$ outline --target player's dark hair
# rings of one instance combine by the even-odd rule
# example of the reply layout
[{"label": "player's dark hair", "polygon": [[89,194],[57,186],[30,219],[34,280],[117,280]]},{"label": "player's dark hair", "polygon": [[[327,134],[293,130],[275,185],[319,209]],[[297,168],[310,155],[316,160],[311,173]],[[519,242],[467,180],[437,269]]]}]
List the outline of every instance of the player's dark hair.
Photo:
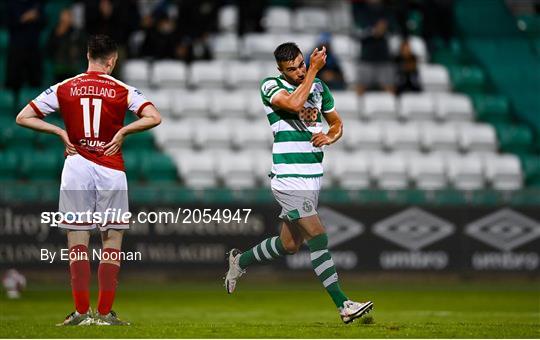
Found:
[{"label": "player's dark hair", "polygon": [[90,58],[95,60],[98,59],[105,59],[118,50],[118,45],[113,39],[106,35],[100,34],[96,34],[98,35],[93,35],[89,37],[88,42],[88,51]]},{"label": "player's dark hair", "polygon": [[287,42],[282,44],[281,44],[275,49],[274,54],[276,62],[291,61],[295,59],[298,55],[302,53],[299,47],[293,42]]}]

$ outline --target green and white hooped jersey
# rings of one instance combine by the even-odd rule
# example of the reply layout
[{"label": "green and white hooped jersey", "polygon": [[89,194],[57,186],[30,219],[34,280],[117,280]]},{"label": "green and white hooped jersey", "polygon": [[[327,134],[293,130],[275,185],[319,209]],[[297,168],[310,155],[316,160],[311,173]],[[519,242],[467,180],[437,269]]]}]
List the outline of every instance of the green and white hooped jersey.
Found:
[{"label": "green and white hooped jersey", "polygon": [[292,177],[311,178],[320,177],[324,174],[322,165],[323,155],[322,148],[314,147],[310,141],[313,133],[322,132],[322,113],[332,112],[334,108],[334,99],[325,83],[317,78],[313,82],[308,99],[304,105],[302,117],[306,118],[302,121],[298,114],[283,110],[271,105],[272,98],[279,92],[285,90],[291,93],[297,88],[288,82],[281,77],[268,77],[263,80],[261,86],[261,95],[265,111],[274,136],[272,175],[278,178]]}]

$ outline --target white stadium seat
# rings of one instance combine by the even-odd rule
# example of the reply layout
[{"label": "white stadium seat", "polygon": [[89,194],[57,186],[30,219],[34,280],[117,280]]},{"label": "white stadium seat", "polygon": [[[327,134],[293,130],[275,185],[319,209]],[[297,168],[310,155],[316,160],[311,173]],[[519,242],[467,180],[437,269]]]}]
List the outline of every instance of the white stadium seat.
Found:
[{"label": "white stadium seat", "polygon": [[370,183],[370,174],[368,165],[370,161],[369,154],[364,152],[345,153],[343,152],[330,152],[324,156],[329,159],[325,161],[325,170],[328,168],[333,173],[333,177],[337,180],[341,187],[353,190],[369,187]]},{"label": "white stadium seat", "polygon": [[333,94],[336,109],[340,115],[344,119],[360,119],[360,101],[358,95],[353,91],[332,91],[332,96]]},{"label": "white stadium seat", "polygon": [[395,96],[389,93],[383,92],[366,92],[362,97],[362,112],[363,116],[367,119],[374,120],[392,120],[396,119],[397,115],[396,104],[396,100]]},{"label": "white stadium seat", "polygon": [[210,93],[210,112],[213,117],[220,118],[231,118],[235,117],[237,118],[246,116],[247,99],[244,95],[244,91],[235,91],[217,90]]},{"label": "white stadium seat", "polygon": [[351,37],[347,35],[341,34],[336,34],[331,37],[331,43],[333,51],[341,60],[356,60],[359,56],[361,52],[361,44]]},{"label": "white stadium seat", "polygon": [[216,61],[196,61],[191,64],[190,71],[190,77],[189,82],[190,86],[194,87],[207,88],[220,88],[224,87],[225,79],[226,76],[225,71],[225,66],[226,64],[222,61],[214,60]]},{"label": "white stadium seat", "polygon": [[145,60],[135,59],[129,59],[131,60],[126,60],[122,66],[121,72],[122,76],[122,81],[132,86],[137,87],[148,87],[150,78],[150,67],[149,62]]},{"label": "white stadium seat", "polygon": [[449,75],[447,70],[444,66],[440,65],[432,64],[420,64],[419,67],[419,74],[422,87],[425,92],[448,92],[450,88],[450,80]]},{"label": "white stadium seat", "polygon": [[225,151],[217,155],[217,169],[219,176],[225,185],[226,186],[233,189],[242,189],[254,187],[256,183],[256,180],[252,156],[244,152],[235,152]]},{"label": "white stadium seat", "polygon": [[[409,36],[409,42],[411,49],[412,53],[418,58],[419,63],[426,63],[429,58],[427,48],[423,38],[416,36]],[[401,37],[397,35],[394,35],[389,38],[389,44],[390,52],[394,55],[398,55],[399,51],[402,41]]]},{"label": "white stadium seat", "polygon": [[270,126],[264,117],[260,117],[262,118],[254,122],[246,121],[242,121],[233,129],[232,140],[234,146],[239,149],[249,149],[264,150],[268,153],[271,149],[271,145],[273,141],[273,135]]},{"label": "white stadium seat", "polygon": [[330,2],[331,6],[330,13],[330,30],[333,32],[342,32],[347,33],[351,31],[354,27],[354,22],[352,6],[350,2],[346,1],[337,1],[333,2]]},{"label": "white stadium seat", "polygon": [[259,120],[263,121],[268,122],[260,94],[260,90],[245,90],[244,93],[247,100],[247,117],[254,120],[259,121]]},{"label": "white stadium seat", "polygon": [[280,6],[272,6],[267,8],[262,19],[263,27],[265,27],[266,31],[272,33],[277,33],[288,32],[291,30],[292,12],[289,8]]},{"label": "white stadium seat", "polygon": [[405,93],[398,99],[399,115],[400,117],[406,120],[422,120],[426,121],[433,120],[435,112],[435,104],[432,96],[428,94]]},{"label": "white stadium seat", "polygon": [[231,145],[232,135],[231,127],[224,118],[219,120],[202,120],[193,126],[194,130],[194,139],[195,145],[201,148],[217,150],[225,150],[229,149]]},{"label": "white stadium seat", "polygon": [[438,118],[442,120],[453,121],[472,121],[474,113],[472,104],[470,98],[464,95],[458,94],[445,94],[442,93],[434,95],[436,106],[436,114]]},{"label": "white stadium seat", "polygon": [[185,87],[186,83],[187,75],[187,68],[185,63],[180,61],[166,60],[161,61],[155,61],[153,68],[152,85],[159,87],[172,87],[176,88],[181,87],[181,88]]},{"label": "white stadium seat", "polygon": [[159,111],[163,116],[170,116],[172,107],[171,98],[171,91],[165,90],[146,90],[139,89],[147,99],[153,103],[153,104]]},{"label": "white stadium seat", "polygon": [[374,153],[370,159],[370,169],[371,175],[375,180],[378,186],[383,189],[394,190],[405,189],[408,185],[408,178],[406,162],[404,157],[398,153]]},{"label": "white stadium seat", "polygon": [[215,159],[211,153],[206,151],[194,152],[183,154],[181,158],[179,157],[175,159],[180,177],[184,180],[186,186],[197,189],[201,189],[205,188],[214,187],[218,184],[217,179]]},{"label": "white stadium seat", "polygon": [[236,61],[232,61],[227,65],[226,74],[226,85],[231,88],[258,89],[259,85],[263,78],[268,76],[262,73],[262,72],[260,63],[254,62]]},{"label": "white stadium seat", "polygon": [[223,34],[219,34],[213,37],[211,41],[211,45],[214,57],[217,59],[235,59],[239,57],[240,45],[240,41],[236,33],[225,33]]},{"label": "white stadium seat", "polygon": [[427,122],[420,125],[420,138],[421,144],[424,149],[432,151],[439,150],[458,150],[458,135],[455,126],[449,123],[440,124],[433,122]]},{"label": "white stadium seat", "polygon": [[473,155],[469,156],[465,155],[447,159],[447,172],[450,181],[455,188],[462,190],[474,190],[484,188],[484,179],[482,162],[480,158]]},{"label": "white stadium seat", "polygon": [[208,91],[196,90],[198,91],[174,91],[172,95],[173,106],[172,109],[172,114],[177,117],[204,117],[208,116],[210,108],[210,95]]},{"label": "white stadium seat", "polygon": [[273,52],[276,47],[280,42],[276,40],[276,36],[274,34],[262,33],[247,33],[244,37],[244,48],[243,52],[245,56],[253,59],[270,60],[274,60]]},{"label": "white stadium seat", "polygon": [[311,32],[315,31],[318,32],[328,30],[330,23],[329,16],[327,11],[321,8],[309,7],[301,7],[296,10],[293,19],[294,28],[299,31],[304,32]]},{"label": "white stadium seat", "polygon": [[220,8],[218,15],[218,26],[220,31],[233,32],[236,30],[238,21],[238,10],[237,6],[232,5],[228,5]]},{"label": "white stadium seat", "polygon": [[497,138],[495,130],[491,125],[478,123],[474,124],[459,124],[457,125],[460,147],[465,151],[495,151],[497,148]]},{"label": "white stadium seat", "polygon": [[384,145],[389,149],[394,150],[419,150],[419,142],[420,138],[419,133],[419,129],[417,124],[411,123],[400,124],[394,121],[386,123],[382,123]]},{"label": "white stadium seat", "polygon": [[343,59],[341,62],[342,72],[346,83],[349,88],[354,88],[354,85],[357,83],[358,79],[357,61],[353,60],[349,60]]},{"label": "white stadium seat", "polygon": [[421,156],[407,158],[409,176],[413,181],[417,188],[425,190],[435,190],[444,188],[446,186],[447,182],[444,159],[435,155],[425,155]]},{"label": "white stadium seat", "polygon": [[253,160],[254,164],[254,173],[258,181],[264,186],[269,187],[270,185],[270,177],[268,176],[271,171],[272,165],[272,155],[268,148],[261,149],[246,150],[251,156]]},{"label": "white stadium seat", "polygon": [[193,144],[193,129],[194,121],[187,119],[183,120],[173,120],[166,123],[168,124],[161,124],[152,130],[157,142],[157,144],[163,148],[191,148]]},{"label": "white stadium seat", "polygon": [[380,124],[363,122],[355,120],[343,120],[343,144],[348,148],[352,150],[377,150],[383,148],[383,131]]},{"label": "white stadium seat", "polygon": [[504,154],[488,159],[485,164],[485,171],[486,177],[489,181],[494,189],[501,190],[516,190],[522,188],[523,182],[523,175],[519,159],[515,155],[509,154]]}]

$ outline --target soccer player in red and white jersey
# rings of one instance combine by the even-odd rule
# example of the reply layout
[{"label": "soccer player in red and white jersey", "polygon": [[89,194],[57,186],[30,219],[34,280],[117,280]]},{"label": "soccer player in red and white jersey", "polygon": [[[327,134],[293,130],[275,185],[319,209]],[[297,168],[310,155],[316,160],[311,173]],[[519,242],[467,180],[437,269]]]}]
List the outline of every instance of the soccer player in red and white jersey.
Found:
[{"label": "soccer player in red and white jersey", "polygon": [[[62,325],[80,325],[96,323],[106,325],[127,324],[118,318],[112,309],[120,264],[120,255],[123,231],[129,228],[129,221],[117,218],[128,210],[127,184],[121,147],[126,135],[156,127],[161,121],[160,113],[138,90],[110,76],[118,57],[117,44],[105,34],[89,37],[87,58],[89,63],[87,72],[76,76],[50,87],[27,105],[18,115],[16,120],[19,125],[43,132],[58,135],[65,145],[65,160],[61,181],[59,211],[65,213],[91,212],[91,220],[87,214],[84,219],[69,224],[67,217],[58,226],[67,230],[67,240],[70,256],[70,268],[72,292],[76,311],[67,316]],[[88,250],[90,230],[100,228],[103,248],[98,271],[99,291],[97,310],[92,316],[89,303],[90,266]],[[65,130],[42,120],[55,111],[61,113],[65,126]],[[123,126],[125,113],[128,109],[140,118],[129,125]],[[108,221],[107,212],[117,211],[116,218]],[[98,220],[94,220],[96,212],[101,214]]]}]

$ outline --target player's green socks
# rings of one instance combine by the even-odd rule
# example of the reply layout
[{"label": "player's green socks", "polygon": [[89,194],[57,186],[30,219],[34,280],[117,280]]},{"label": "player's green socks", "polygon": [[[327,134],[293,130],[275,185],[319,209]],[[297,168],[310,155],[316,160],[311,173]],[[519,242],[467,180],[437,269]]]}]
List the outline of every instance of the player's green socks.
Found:
[{"label": "player's green socks", "polygon": [[311,254],[310,254],[312,265],[316,274],[338,308],[343,306],[343,302],[348,299],[340,288],[338,281],[338,276],[335,269],[335,266],[328,248],[328,237],[326,233],[318,235],[307,242]]},{"label": "player's green socks", "polygon": [[280,236],[276,236],[271,238],[266,239],[259,244],[247,251],[243,253],[240,257],[239,262],[239,266],[244,269],[251,264],[255,262],[260,262],[269,261],[278,258],[287,254],[279,237]]}]

